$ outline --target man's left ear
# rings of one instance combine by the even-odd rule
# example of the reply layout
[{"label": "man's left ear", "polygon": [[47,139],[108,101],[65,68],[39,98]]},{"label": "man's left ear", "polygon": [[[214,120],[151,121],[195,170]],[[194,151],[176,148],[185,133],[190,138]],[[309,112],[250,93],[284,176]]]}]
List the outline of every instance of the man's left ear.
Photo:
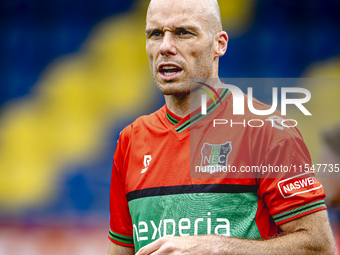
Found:
[{"label": "man's left ear", "polygon": [[217,33],[215,39],[216,37],[217,43],[216,51],[215,53],[215,57],[220,57],[224,55],[227,49],[228,40],[228,36],[226,32],[225,31],[221,31]]}]

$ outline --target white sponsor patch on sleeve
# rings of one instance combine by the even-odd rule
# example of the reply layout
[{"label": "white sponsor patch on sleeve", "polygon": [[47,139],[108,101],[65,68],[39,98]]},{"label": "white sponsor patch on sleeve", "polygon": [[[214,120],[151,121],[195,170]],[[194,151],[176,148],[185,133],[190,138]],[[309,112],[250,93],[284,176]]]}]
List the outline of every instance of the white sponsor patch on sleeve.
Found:
[{"label": "white sponsor patch on sleeve", "polygon": [[321,188],[322,184],[314,177],[316,176],[305,176],[314,172],[305,172],[307,173],[300,174],[284,180],[282,180],[277,183],[279,191],[284,198],[288,198],[294,196],[298,194],[304,193]]}]

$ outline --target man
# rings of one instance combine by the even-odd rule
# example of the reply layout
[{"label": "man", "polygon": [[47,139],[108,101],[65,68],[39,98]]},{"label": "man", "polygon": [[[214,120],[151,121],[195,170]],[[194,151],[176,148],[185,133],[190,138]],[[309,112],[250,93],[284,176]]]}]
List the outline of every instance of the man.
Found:
[{"label": "man", "polygon": [[[245,129],[230,129],[219,134],[223,141],[219,141],[202,130],[201,119],[205,118],[198,110],[190,114],[190,104],[202,94],[200,89],[190,87],[192,78],[204,78],[208,87],[215,84],[218,79],[218,59],[226,52],[228,37],[222,29],[218,3],[214,0],[172,0],[152,0],[149,4],[146,21],[146,48],[150,63],[151,72],[158,87],[165,96],[166,105],[153,114],[138,119],[122,131],[115,152],[111,183],[110,206],[111,217],[109,238],[112,242],[109,253],[116,254],[163,254],[334,254],[334,246],[323,199],[324,195],[321,184],[309,173],[310,188],[302,193],[297,192],[283,197],[276,186],[281,179],[262,178],[190,178],[190,160],[194,164],[199,161],[201,155],[218,151],[223,154],[224,163],[237,164],[259,161],[274,164],[310,164],[309,155],[298,131],[293,128],[279,132],[267,126],[265,133],[259,129],[252,131]],[[220,103],[223,107],[208,106],[208,112],[224,117],[232,108],[232,98],[228,90],[218,90]],[[197,129],[203,141],[194,141],[194,147],[190,146],[190,132]],[[197,148],[197,153],[189,154],[190,148]],[[267,135],[270,139],[261,142]],[[289,177],[281,181],[289,182]],[[259,103],[259,107],[265,107]]]}]

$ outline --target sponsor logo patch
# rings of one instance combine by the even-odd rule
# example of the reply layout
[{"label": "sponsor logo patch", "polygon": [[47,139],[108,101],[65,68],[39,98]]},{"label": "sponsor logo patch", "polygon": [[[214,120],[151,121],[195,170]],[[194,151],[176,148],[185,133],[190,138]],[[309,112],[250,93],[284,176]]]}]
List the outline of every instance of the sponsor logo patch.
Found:
[{"label": "sponsor logo patch", "polygon": [[307,176],[312,173],[314,172],[307,172],[284,180],[282,180],[277,184],[280,192],[284,198],[288,198],[294,196],[298,194],[304,193],[321,188],[322,184],[314,177],[316,176]]}]

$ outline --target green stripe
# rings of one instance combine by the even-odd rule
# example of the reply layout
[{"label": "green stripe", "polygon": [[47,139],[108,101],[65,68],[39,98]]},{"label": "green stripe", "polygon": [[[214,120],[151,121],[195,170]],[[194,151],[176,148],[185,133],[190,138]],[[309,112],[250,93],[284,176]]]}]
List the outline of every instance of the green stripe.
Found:
[{"label": "green stripe", "polygon": [[[220,104],[219,100],[218,103],[216,105],[212,104],[209,105],[207,111],[207,115],[202,115],[200,112],[195,115],[175,129],[178,133],[180,133],[187,129],[189,127],[193,124],[207,116],[213,111],[220,105]],[[200,118],[196,119],[198,116],[202,116]]]},{"label": "green stripe", "polygon": [[318,208],[323,206],[325,205],[316,205],[318,206],[311,207],[305,210],[303,210],[293,214],[287,216],[279,219],[280,220],[275,220],[275,222],[280,222],[285,220],[296,216],[304,213]]},{"label": "green stripe", "polygon": [[176,125],[179,121],[171,116],[170,114],[166,113],[168,119],[172,124]]},{"label": "green stripe", "polygon": [[178,123],[180,121],[178,120],[170,115],[171,114],[167,113],[168,117],[172,119],[173,121]]},{"label": "green stripe", "polygon": [[[190,123],[191,119],[191,118],[189,119],[180,125],[179,127],[175,128],[175,130],[179,133],[183,131],[191,125]],[[181,130],[182,129],[184,130]]]},{"label": "green stripe", "polygon": [[[198,113],[185,122],[180,126],[174,129],[179,133],[180,133],[188,128],[193,124],[197,122],[207,116],[219,106],[220,105],[216,105],[212,104],[210,106],[209,104],[207,111],[207,115],[203,115],[200,113]],[[219,102],[218,100],[218,104],[220,104]],[[198,117],[200,118],[197,118]]]},{"label": "green stripe", "polygon": [[112,231],[113,230],[108,231],[110,232],[110,234],[123,238],[129,238],[127,239],[131,238],[132,240],[132,237],[121,235]]},{"label": "green stripe", "polygon": [[120,242],[128,244],[133,244],[133,237],[130,237],[122,235],[115,233],[114,232],[110,230],[109,232],[109,236],[113,239]]},{"label": "green stripe", "polygon": [[293,212],[295,212],[299,210],[303,209],[307,207],[312,206],[321,202],[324,202],[322,201],[315,201],[317,202],[313,202],[299,207],[288,211],[282,213],[277,215],[273,216],[274,219],[281,217],[285,217],[284,216]]},{"label": "green stripe", "polygon": [[[220,105],[220,101],[217,101],[216,105],[212,103],[207,108],[207,115],[202,115],[201,112],[198,113],[182,124],[178,127],[174,129],[179,133],[183,132],[185,130],[193,124],[201,120],[205,117],[209,115],[211,113]],[[230,92],[228,89],[223,89],[223,92],[222,90],[221,95],[226,92],[226,93],[221,99],[222,103],[223,102]],[[198,117],[200,118],[197,118]]]},{"label": "green stripe", "polygon": [[273,216],[273,218],[275,222],[279,222],[293,217],[304,213],[321,207],[325,206],[325,205],[324,201],[318,201],[311,203],[291,210],[277,215]]}]

